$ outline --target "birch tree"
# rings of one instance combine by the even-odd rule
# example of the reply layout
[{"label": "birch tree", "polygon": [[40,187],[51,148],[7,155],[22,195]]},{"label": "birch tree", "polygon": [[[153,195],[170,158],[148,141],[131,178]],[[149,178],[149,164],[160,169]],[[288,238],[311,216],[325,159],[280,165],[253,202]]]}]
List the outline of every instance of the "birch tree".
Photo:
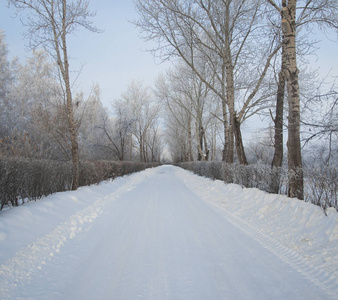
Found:
[{"label": "birch tree", "polygon": [[314,24],[318,25],[321,29],[332,28],[338,33],[338,3],[334,0],[322,0],[316,1],[308,0],[304,1],[290,0],[283,0],[278,2],[273,0],[266,0],[278,13],[281,17],[282,43],[283,43],[282,60],[282,76],[285,76],[288,99],[288,143],[287,141],[288,151],[289,187],[288,195],[300,199],[304,199],[304,190],[301,149],[300,130],[301,115],[300,102],[299,75],[299,71],[297,63],[297,48],[296,39],[301,27],[309,27]]},{"label": "birch tree", "polygon": [[67,38],[79,27],[83,27],[96,33],[98,30],[92,26],[90,19],[94,14],[88,10],[89,1],[83,0],[10,0],[9,3],[15,6],[19,12],[23,12],[23,17],[22,22],[28,29],[29,46],[34,49],[40,46],[44,47],[55,60],[59,69],[67,113],[68,128],[70,135],[71,152],[73,167],[73,178],[72,189],[77,190],[79,179],[79,152],[77,126],[74,116],[74,112],[70,73],[70,68]]}]

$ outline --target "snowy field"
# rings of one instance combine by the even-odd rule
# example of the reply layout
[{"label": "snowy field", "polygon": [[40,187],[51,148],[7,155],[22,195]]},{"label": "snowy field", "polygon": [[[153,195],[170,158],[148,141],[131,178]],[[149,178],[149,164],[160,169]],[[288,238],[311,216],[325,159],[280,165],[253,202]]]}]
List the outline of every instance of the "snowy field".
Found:
[{"label": "snowy field", "polygon": [[40,201],[0,212],[0,299],[260,299],[338,299],[338,216],[335,210],[328,210],[327,218],[319,207],[283,196],[270,195],[255,189],[243,189],[237,185],[226,185],[221,182],[199,177],[185,170],[170,165],[144,171],[109,182],[49,196]]}]

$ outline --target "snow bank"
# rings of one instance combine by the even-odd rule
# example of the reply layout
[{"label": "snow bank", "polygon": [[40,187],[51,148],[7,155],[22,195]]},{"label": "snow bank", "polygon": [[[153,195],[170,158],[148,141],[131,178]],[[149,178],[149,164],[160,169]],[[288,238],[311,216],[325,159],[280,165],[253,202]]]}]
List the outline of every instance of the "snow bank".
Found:
[{"label": "snow bank", "polygon": [[249,228],[271,240],[271,243],[276,243],[284,247],[284,252],[288,252],[288,249],[292,250],[293,255],[298,254],[309,264],[313,266],[311,272],[323,270],[327,273],[327,280],[337,287],[338,279],[338,214],[334,208],[328,208],[326,217],[320,207],[314,205],[297,199],[292,199],[285,196],[269,194],[254,188],[243,188],[239,185],[233,184],[225,184],[220,180],[212,181],[211,179],[200,177],[192,173],[179,168],[176,173],[186,185],[204,200],[209,203],[220,208],[234,216]]},{"label": "snow bank", "polygon": [[[153,173],[153,169],[148,169],[132,175],[117,178],[113,181],[102,182],[102,184],[82,187],[75,191],[60,192],[46,197],[34,202],[30,202],[22,206],[0,211],[0,264],[8,259],[15,253],[27,247],[27,245],[53,232],[50,240],[45,248],[52,247],[54,252],[58,252],[64,242],[64,238],[72,238],[86,227],[103,212],[104,208],[122,193],[130,191],[133,187]],[[65,227],[68,232],[63,232]],[[59,242],[55,237],[59,236]]]}]

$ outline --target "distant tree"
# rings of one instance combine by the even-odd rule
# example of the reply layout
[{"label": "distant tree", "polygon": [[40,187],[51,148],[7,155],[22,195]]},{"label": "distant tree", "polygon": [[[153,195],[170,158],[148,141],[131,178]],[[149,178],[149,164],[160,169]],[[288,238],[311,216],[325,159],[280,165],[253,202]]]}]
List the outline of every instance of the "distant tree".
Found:
[{"label": "distant tree", "polygon": [[166,130],[165,135],[166,140],[172,159],[176,162],[194,161],[193,154],[192,109],[190,101],[181,93],[180,82],[183,76],[178,78],[172,75],[173,71],[167,70],[166,74],[161,74],[157,79],[155,83],[155,95],[158,101],[162,102],[165,113],[163,114],[164,122]]},{"label": "distant tree", "polygon": [[[208,139],[207,134],[208,124],[210,120],[209,110],[211,94],[209,89],[199,78],[193,71],[184,64],[178,64],[175,69],[168,70],[165,75],[159,78],[156,85],[156,94],[168,112],[165,118],[170,118],[176,121],[181,131],[185,133],[188,145],[181,143],[185,150],[181,150],[186,153],[183,160],[193,160],[193,148],[197,148],[197,160],[208,160],[210,152],[208,145]],[[178,134],[175,138],[181,138]]]},{"label": "distant tree", "polygon": [[11,109],[14,105],[8,99],[8,95],[10,91],[15,75],[12,68],[11,63],[8,58],[8,46],[6,40],[5,33],[0,29],[0,137],[1,141],[6,135],[8,135],[11,130],[12,125],[9,122],[11,121],[9,116]]},{"label": "distant tree", "polygon": [[6,42],[6,40],[5,33],[0,28],[0,100],[2,105],[4,103],[3,102],[9,90],[9,86],[12,80],[12,74],[11,69],[10,62],[8,59],[8,46]]},{"label": "distant tree", "polygon": [[102,135],[102,146],[114,154],[115,159],[122,161],[126,159],[127,154],[131,147],[132,131],[132,121],[129,117],[128,111],[119,103],[115,103],[113,107],[114,111],[111,117],[106,114],[101,123],[97,124],[97,128],[101,131]]},{"label": "distant tree", "polygon": [[61,158],[55,146],[55,141],[48,132],[47,128],[56,130],[55,122],[50,122],[52,118],[46,118],[46,113],[50,114],[54,114],[56,104],[60,102],[61,94],[59,84],[55,79],[55,65],[48,60],[47,52],[41,51],[33,51],[33,55],[27,58],[25,64],[18,64],[16,72],[16,79],[12,86],[8,96],[8,102],[12,103],[12,108],[10,112],[11,119],[15,120],[12,125],[10,139],[18,141],[25,137],[20,150],[20,143],[16,143],[15,149],[16,155],[39,158]]},{"label": "distant tree", "polygon": [[326,145],[319,152],[322,164],[328,166],[332,165],[337,166],[338,144],[338,92],[334,84],[331,89],[326,94],[317,94],[316,96],[312,97],[306,102],[307,110],[307,117],[302,122],[302,126],[304,127],[303,134],[303,140],[305,144],[310,144],[312,148],[314,144]]},{"label": "distant tree", "polygon": [[[139,160],[143,162],[149,162],[152,158],[151,151],[148,145],[154,145],[153,137],[158,138],[158,135],[153,135],[156,130],[161,108],[159,104],[155,102],[148,88],[142,86],[142,84],[133,81],[129,85],[126,91],[124,92],[116,105],[122,114],[120,118],[122,127],[121,128],[122,130],[131,128],[131,132],[135,141],[134,148],[137,149],[139,156]],[[126,117],[121,118],[123,114]]]},{"label": "distant tree", "polygon": [[23,24],[28,27],[29,46],[34,49],[42,45],[55,60],[59,69],[67,112],[68,129],[70,134],[70,139],[71,153],[73,165],[73,180],[72,189],[77,190],[79,181],[79,151],[77,131],[77,125],[74,116],[74,106],[72,95],[67,37],[75,31],[79,26],[94,32],[98,31],[88,19],[95,15],[88,10],[89,2],[84,0],[57,0],[53,1],[43,0],[9,0],[8,2],[16,7],[18,11],[27,11],[29,16],[23,19]]},{"label": "distant tree", "polygon": [[[273,129],[269,127],[269,131],[265,134],[259,133],[253,138],[249,145],[249,148],[252,153],[251,156],[251,163],[269,165],[271,162],[271,158],[273,155]],[[275,193],[278,193],[278,189],[277,192]]]},{"label": "distant tree", "polygon": [[110,160],[116,158],[111,153],[107,146],[107,140],[105,134],[103,134],[102,129],[103,128],[112,126],[107,110],[103,106],[101,100],[99,84],[94,84],[88,99],[80,101],[76,111],[76,116],[80,123],[79,134],[79,144],[81,152],[81,157],[91,160]]},{"label": "distant tree", "polygon": [[[60,100],[61,96],[59,83],[55,81],[55,66],[48,59],[48,55],[43,51],[33,51],[32,56],[27,58],[24,64],[14,62],[14,69],[11,65],[10,76],[10,83],[7,83],[5,96],[1,101],[1,153],[6,156],[19,156],[33,158],[48,158],[59,159],[63,157],[54,139],[49,133],[47,129],[51,129],[56,130],[56,123],[51,123],[51,118],[45,118],[47,112],[54,115],[56,104]],[[59,123],[62,118],[58,118]]]}]

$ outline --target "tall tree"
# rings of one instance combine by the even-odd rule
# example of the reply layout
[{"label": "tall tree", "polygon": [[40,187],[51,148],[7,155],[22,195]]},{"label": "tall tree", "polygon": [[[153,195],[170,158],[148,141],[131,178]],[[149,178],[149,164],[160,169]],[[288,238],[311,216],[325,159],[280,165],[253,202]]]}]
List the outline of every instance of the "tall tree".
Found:
[{"label": "tall tree", "polygon": [[282,43],[283,43],[282,60],[282,75],[285,76],[288,98],[288,105],[289,109],[288,116],[288,158],[289,180],[289,189],[288,193],[290,197],[304,198],[304,190],[301,149],[300,132],[300,101],[299,76],[299,70],[297,64],[297,51],[296,38],[301,26],[309,26],[314,23],[321,28],[332,28],[338,32],[338,4],[336,0],[320,0],[316,1],[308,0],[303,1],[291,0],[283,0],[279,3],[273,0],[265,0],[274,7],[281,17]]},{"label": "tall tree", "polygon": [[79,181],[79,152],[77,126],[74,115],[74,111],[71,86],[70,70],[67,37],[74,32],[77,27],[82,27],[96,33],[98,30],[92,26],[92,22],[88,19],[96,15],[88,10],[89,1],[83,0],[57,0],[53,1],[45,0],[9,0],[9,3],[14,5],[18,11],[25,11],[29,12],[26,18],[22,21],[24,25],[28,27],[29,46],[34,49],[42,45],[55,60],[59,68],[60,76],[63,88],[66,109],[67,109],[68,128],[70,135],[70,139],[73,168],[73,178],[72,189],[77,190]]},{"label": "tall tree", "polygon": [[286,60],[285,64],[286,72],[286,77],[288,96],[288,105],[289,109],[288,120],[288,154],[289,184],[289,191],[288,193],[290,197],[296,197],[300,199],[304,199],[303,182],[303,176],[301,150],[300,135],[300,108],[299,85],[298,77],[299,71],[297,66],[296,43],[296,10],[297,0],[289,0],[286,6],[283,7],[282,12],[282,26],[285,48],[285,56]]}]

